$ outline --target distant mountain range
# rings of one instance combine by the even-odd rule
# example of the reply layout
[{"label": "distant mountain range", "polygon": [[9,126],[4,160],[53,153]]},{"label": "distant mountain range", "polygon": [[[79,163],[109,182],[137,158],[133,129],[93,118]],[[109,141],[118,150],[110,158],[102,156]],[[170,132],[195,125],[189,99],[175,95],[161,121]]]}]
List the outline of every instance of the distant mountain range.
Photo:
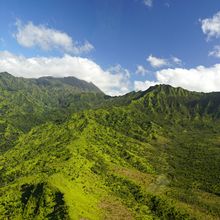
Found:
[{"label": "distant mountain range", "polygon": [[152,87],[145,91],[132,92],[123,96],[113,97],[107,96],[93,84],[71,77],[60,78],[44,77],[37,79],[18,78],[6,73],[0,73],[0,219],[100,219],[205,219],[220,219],[220,93],[205,93],[191,92],[181,88],[174,88],[168,85],[159,85]]}]

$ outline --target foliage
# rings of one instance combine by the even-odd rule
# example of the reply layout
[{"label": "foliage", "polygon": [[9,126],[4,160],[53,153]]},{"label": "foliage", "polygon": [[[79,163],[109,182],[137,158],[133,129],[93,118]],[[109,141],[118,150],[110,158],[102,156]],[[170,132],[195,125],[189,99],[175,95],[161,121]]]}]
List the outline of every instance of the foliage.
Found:
[{"label": "foliage", "polygon": [[220,124],[220,93],[207,94],[192,92],[179,88],[163,85],[153,87],[143,92],[134,92],[118,97],[108,97],[93,85],[73,78],[58,79],[54,78],[26,79],[13,77],[7,73],[0,73],[0,80],[0,136],[1,140],[0,145],[1,150],[0,159],[0,219],[7,219],[220,219]]}]

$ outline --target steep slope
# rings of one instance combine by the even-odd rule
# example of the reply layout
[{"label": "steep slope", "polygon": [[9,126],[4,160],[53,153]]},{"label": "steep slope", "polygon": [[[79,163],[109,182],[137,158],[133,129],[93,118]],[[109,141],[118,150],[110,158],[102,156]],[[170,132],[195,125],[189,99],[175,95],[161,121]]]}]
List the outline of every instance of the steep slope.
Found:
[{"label": "steep slope", "polygon": [[0,113],[1,117],[0,122],[0,136],[1,140],[0,147],[0,152],[4,151],[13,146],[16,140],[19,135],[28,131],[34,126],[44,123],[47,121],[54,121],[59,122],[63,121],[72,113],[83,109],[87,109],[92,107],[104,100],[104,95],[97,87],[90,83],[77,79],[73,77],[59,78],[45,77],[37,79],[32,79],[18,78],[6,73],[0,73]]},{"label": "steep slope", "polygon": [[1,218],[40,219],[206,219],[220,219],[220,169],[220,144],[219,93],[213,93],[207,94],[192,92],[164,85],[149,88],[146,92],[131,93],[121,97],[109,97],[94,109],[86,110],[73,114],[68,120],[59,124],[52,122],[34,128],[28,133],[20,136],[16,146],[0,156],[0,214]]},{"label": "steep slope", "polygon": [[[63,209],[55,217],[62,219],[59,215],[72,219],[88,218],[89,219],[98,219],[116,216],[125,215],[129,218],[151,218],[171,215],[175,217],[180,217],[188,216],[185,211],[177,208],[163,198],[152,194],[151,190],[147,191],[145,187],[153,187],[157,177],[157,173],[150,163],[148,158],[152,153],[153,147],[148,143],[142,143],[135,139],[126,136],[110,128],[97,123],[91,111],[86,113],[74,115],[70,121],[61,126],[49,124],[32,130],[29,134],[22,137],[16,147],[4,154],[1,158],[2,164],[1,181],[1,194],[7,192],[7,196],[1,196],[1,211],[0,215],[4,217],[8,215],[12,218],[18,217],[26,219],[40,218],[41,219],[50,219],[59,204],[55,198],[58,193],[62,199]],[[159,201],[161,207],[155,207],[154,198]],[[114,206],[119,205],[121,208],[114,214]],[[97,114],[105,115],[104,111]],[[141,180],[145,180],[140,185],[138,184]],[[166,177],[160,176],[166,181]],[[167,208],[172,210],[167,212]]]}]

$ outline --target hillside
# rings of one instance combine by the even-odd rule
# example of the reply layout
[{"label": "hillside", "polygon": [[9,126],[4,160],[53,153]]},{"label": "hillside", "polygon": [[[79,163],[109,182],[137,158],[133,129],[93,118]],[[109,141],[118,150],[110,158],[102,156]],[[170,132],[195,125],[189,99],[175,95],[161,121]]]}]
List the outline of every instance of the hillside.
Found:
[{"label": "hillside", "polygon": [[[18,108],[17,115],[4,110],[4,117],[8,118],[3,124],[8,126],[7,131],[13,131],[9,126],[14,126],[18,131],[14,145],[9,148],[1,141],[1,147],[5,149],[0,156],[0,219],[133,219],[220,219],[220,213],[220,114],[220,93],[204,93],[190,92],[181,88],[175,88],[165,85],[154,86],[143,92],[132,92],[123,96],[115,97],[107,97],[92,85],[85,88],[83,83],[79,88],[84,90],[76,92],[75,85],[76,79],[58,79],[44,78],[37,80],[15,79],[23,83],[21,87],[13,92],[1,85],[4,96],[0,104],[2,113],[6,102],[9,109]],[[19,109],[19,103],[14,101],[23,94],[29,99],[33,98],[29,104],[36,112],[34,120],[40,119],[38,123],[27,120],[28,112],[26,108]],[[63,106],[57,101],[61,97],[66,101]],[[13,123],[13,117],[20,120],[19,124]],[[28,129],[21,128],[26,122]],[[59,119],[64,113],[65,121]],[[7,133],[4,129],[4,134],[7,138]],[[25,118],[19,117],[24,113]],[[69,117],[65,117],[67,111]],[[31,117],[34,115],[32,110]]]},{"label": "hillside", "polygon": [[0,136],[1,140],[0,147],[0,152],[5,150],[14,145],[14,143],[19,135],[28,131],[34,126],[44,123],[47,121],[55,121],[57,122],[64,121],[71,113],[79,110],[91,108],[104,99],[104,93],[99,90],[96,86],[90,83],[71,77],[62,78],[44,77],[37,79],[28,79],[15,77],[5,72],[0,74],[0,113],[1,117],[0,122]]}]

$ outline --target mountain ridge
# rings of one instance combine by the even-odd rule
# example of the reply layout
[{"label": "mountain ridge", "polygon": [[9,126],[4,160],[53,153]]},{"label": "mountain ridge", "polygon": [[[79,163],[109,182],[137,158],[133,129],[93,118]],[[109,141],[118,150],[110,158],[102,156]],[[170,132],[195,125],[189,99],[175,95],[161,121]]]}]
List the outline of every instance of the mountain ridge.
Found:
[{"label": "mountain ridge", "polygon": [[[10,79],[14,79],[15,83],[17,78],[17,80],[24,80],[30,83],[37,84],[35,85],[47,86],[51,85],[52,86],[61,86],[63,82],[63,84],[69,85],[77,88],[80,89],[78,92],[86,92],[103,93],[102,91],[91,82],[86,82],[85,80],[81,80],[77,78],[72,76],[64,77],[59,77],[45,76],[37,78],[33,78],[17,77],[7,72],[1,72],[0,75],[0,79],[3,80],[7,80],[4,78]],[[5,84],[8,81],[4,81]]]},{"label": "mountain ridge", "polygon": [[[208,220],[220,218],[220,175],[219,171],[220,163],[220,115],[220,93],[197,93],[165,85],[159,85],[142,92],[132,92],[123,96],[115,97],[106,96],[102,94],[80,93],[76,95],[75,93],[62,94],[62,105],[54,105],[53,111],[45,112],[46,106],[36,102],[34,96],[24,96],[32,101],[28,106],[33,108],[36,112],[35,119],[43,118],[38,124],[27,121],[28,109],[19,107],[18,97],[22,94],[13,91],[9,93],[0,87],[7,95],[0,102],[0,109],[6,120],[0,124],[1,134],[6,139],[14,137],[14,143],[0,153],[0,217],[15,219],[141,219],[201,219]],[[10,112],[3,112],[5,104],[13,106],[18,112],[13,118]],[[15,119],[19,120],[19,124],[27,124],[30,128],[26,130],[18,130]],[[47,93],[43,92],[40,97],[47,98]],[[54,97],[53,102],[58,103],[59,97]],[[2,141],[0,148],[4,148],[6,142]],[[12,135],[19,131],[23,131],[15,137]],[[68,115],[63,121],[59,119]],[[25,114],[24,119],[19,115]],[[34,117],[32,111],[30,117]]]},{"label": "mountain ridge", "polygon": [[[49,83],[49,86],[37,85],[42,82],[42,78],[38,79],[28,79],[20,77],[15,77],[5,71],[4,73],[0,73],[0,106],[2,119],[0,125],[0,136],[3,140],[0,145],[6,149],[11,147],[16,137],[16,133],[20,134],[29,131],[32,127],[52,120],[60,121],[64,120],[73,112],[82,109],[90,108],[104,99],[104,93],[92,84],[79,80],[75,78],[71,78],[71,84],[67,84],[64,80],[53,78],[43,78],[43,82]],[[11,131],[14,130],[12,134],[5,137],[8,126]]]}]

